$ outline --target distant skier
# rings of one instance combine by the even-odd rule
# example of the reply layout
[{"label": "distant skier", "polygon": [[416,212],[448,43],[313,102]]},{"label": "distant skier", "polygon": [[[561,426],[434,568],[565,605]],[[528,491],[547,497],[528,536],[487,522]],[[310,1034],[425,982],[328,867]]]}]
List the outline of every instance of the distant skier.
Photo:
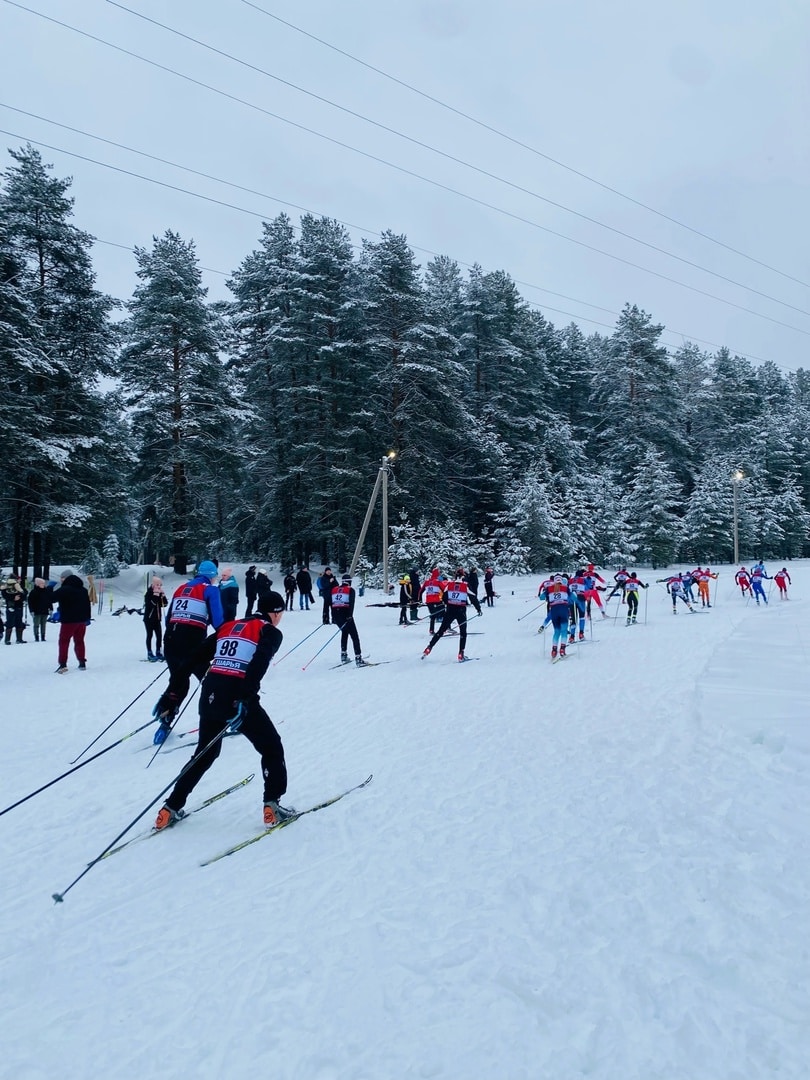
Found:
[{"label": "distant skier", "polygon": [[350,663],[347,650],[349,637],[352,641],[356,666],[361,667],[366,666],[363,660],[359,636],[354,617],[356,593],[352,585],[352,576],[347,573],[342,576],[340,586],[336,585],[332,590],[331,608],[333,624],[341,629],[341,663]]},{"label": "distant skier", "polygon": [[743,566],[735,573],[735,581],[740,588],[742,597],[744,598],[748,592],[748,599],[751,595],[751,580],[747,567]]},{"label": "distant skier", "polygon": [[791,579],[787,569],[784,567],[776,573],[773,578],[779,590],[780,600],[784,600],[788,599],[787,590],[787,585],[791,583]]},{"label": "distant skier", "polygon": [[639,580],[635,571],[631,572],[625,585],[625,597],[628,608],[626,621],[626,625],[635,624],[637,619],[639,588],[647,589],[648,585]]},{"label": "distant skier", "polygon": [[453,623],[457,622],[459,630],[459,647],[458,658],[459,662],[464,661],[467,635],[467,606],[469,601],[475,607],[478,615],[483,613],[477,597],[469,592],[463,569],[458,568],[453,579],[445,582],[442,595],[445,611],[439,630],[433,635],[423,654],[423,659],[428,656],[439,639],[449,630]]},{"label": "distant skier", "polygon": [[673,614],[677,614],[677,600],[681,599],[688,608],[690,612],[694,613],[694,608],[687,597],[684,588],[681,575],[677,574],[664,579],[656,579],[658,583],[665,583],[666,589],[672,600],[672,608]]},{"label": "distant skier", "polygon": [[566,641],[569,622],[569,603],[570,593],[568,577],[560,573],[556,573],[552,580],[547,580],[542,588],[541,599],[545,599],[549,606],[549,615],[554,628],[551,651],[551,660],[557,659],[559,649],[559,657],[566,657]]},{"label": "distant skier", "polygon": [[770,576],[766,573],[762,560],[754,565],[751,572],[752,594],[756,599],[757,606],[760,604],[760,596],[767,606],[768,600],[762,584],[763,580],[771,580]]}]

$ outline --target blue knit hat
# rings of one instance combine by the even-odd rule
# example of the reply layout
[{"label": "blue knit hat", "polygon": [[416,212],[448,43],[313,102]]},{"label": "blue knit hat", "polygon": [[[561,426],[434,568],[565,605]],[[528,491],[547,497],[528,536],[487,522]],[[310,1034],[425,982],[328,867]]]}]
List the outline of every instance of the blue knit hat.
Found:
[{"label": "blue knit hat", "polygon": [[218,575],[218,568],[211,560],[205,560],[199,564],[197,568],[197,574],[212,578]]}]

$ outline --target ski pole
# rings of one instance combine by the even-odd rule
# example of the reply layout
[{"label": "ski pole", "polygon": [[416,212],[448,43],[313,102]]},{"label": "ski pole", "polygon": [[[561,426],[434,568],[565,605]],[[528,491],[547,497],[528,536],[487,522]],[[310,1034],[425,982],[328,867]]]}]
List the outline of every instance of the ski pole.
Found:
[{"label": "ski pole", "polygon": [[645,599],[645,603],[644,622],[645,626],[647,623],[647,616],[648,594],[648,588],[644,589]]},{"label": "ski pole", "polygon": [[[199,689],[200,682],[184,703],[182,708],[170,727],[169,734],[174,728]],[[148,768],[160,751],[166,740],[158,744],[154,752],[147,763],[146,768]]]},{"label": "ski pole", "polygon": [[179,780],[189,769],[194,761],[206,753],[218,742],[222,739],[228,729],[227,725],[214,737],[204,749],[189,760],[180,772],[126,827],[96,858],[92,860],[78,876],[60,893],[51,894],[56,903],[61,903],[66,895],[89,871],[95,865],[131,830],[134,826]]},{"label": "ski pole", "polygon": [[70,775],[122,743],[145,728],[151,725],[155,721],[151,720],[135,729],[112,744],[101,750],[84,761],[63,773],[44,785],[8,806],[0,812],[1,816]]},{"label": "ski pole", "polygon": [[527,617],[531,614],[538,609],[543,606],[543,602],[536,605],[522,616],[518,618],[518,622]]},{"label": "ski pole", "polygon": [[336,636],[341,631],[342,627],[338,627],[337,629],[316,653],[301,669],[305,671],[308,667]]},{"label": "ski pole", "polygon": [[161,671],[155,677],[109,724],[86,746],[76,758],[69,762],[69,764],[75,764],[114,724],[119,719],[133,706],[154,683],[158,679],[162,676],[163,672]]},{"label": "ski pole", "polygon": [[309,634],[290,649],[281,657],[273,663],[274,667],[281,663],[283,659],[298,648],[302,644],[321,629],[322,623]]}]

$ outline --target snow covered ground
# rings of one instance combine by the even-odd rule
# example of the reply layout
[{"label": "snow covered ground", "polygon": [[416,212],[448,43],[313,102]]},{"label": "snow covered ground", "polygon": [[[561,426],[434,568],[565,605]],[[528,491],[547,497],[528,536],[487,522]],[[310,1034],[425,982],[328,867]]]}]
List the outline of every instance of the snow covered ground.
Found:
[{"label": "snow covered ground", "polygon": [[[445,1080],[802,1080],[810,1075],[808,792],[808,563],[793,563],[791,600],[761,608],[741,601],[728,567],[721,569],[711,611],[673,616],[661,584],[641,596],[642,625],[594,619],[593,638],[552,667],[534,606],[538,578],[497,578],[497,606],[471,623],[467,665],[456,663],[456,640],[443,640],[423,663],[427,622],[400,629],[396,609],[363,606],[381,598],[368,592],[357,607],[364,652],[386,666],[338,669],[338,640],[302,670],[330,634],[317,611],[285,613],[283,652],[317,630],[265,678],[263,699],[284,740],[290,776],[287,804],[304,807],[374,774],[372,785],[209,868],[199,862],[262,828],[259,779],[174,828],[96,864],[57,905],[52,901],[165,788],[184,765],[194,736],[171,737],[150,767],[151,726],[0,818],[2,981],[0,985],[0,1076],[22,1080],[181,1080],[398,1080],[423,1077]],[[2,809],[52,779],[163,669],[145,663],[141,619],[103,611],[88,630],[88,671],[56,676],[56,628],[46,644],[3,647]],[[233,737],[188,804],[226,788],[258,767],[251,746]],[[165,678],[163,673],[87,756],[146,723]],[[112,583],[115,604],[141,601],[146,571],[133,568]],[[196,696],[176,731],[196,727]],[[157,805],[132,830],[151,825]]]}]

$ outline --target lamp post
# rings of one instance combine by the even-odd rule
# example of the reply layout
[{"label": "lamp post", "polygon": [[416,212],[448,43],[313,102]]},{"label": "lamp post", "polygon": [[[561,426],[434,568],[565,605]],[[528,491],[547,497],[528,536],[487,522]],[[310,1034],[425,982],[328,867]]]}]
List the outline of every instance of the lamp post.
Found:
[{"label": "lamp post", "polygon": [[388,596],[388,475],[391,464],[396,456],[396,451],[389,451],[382,459],[351,564],[349,573],[353,576],[358,563],[370,520],[378,493],[382,488],[382,518],[383,584],[384,596]]},{"label": "lamp post", "polygon": [[738,522],[738,490],[739,484],[744,477],[744,473],[737,468],[732,475],[733,497],[733,545],[734,553],[733,560],[736,565],[739,561],[739,545]]}]

